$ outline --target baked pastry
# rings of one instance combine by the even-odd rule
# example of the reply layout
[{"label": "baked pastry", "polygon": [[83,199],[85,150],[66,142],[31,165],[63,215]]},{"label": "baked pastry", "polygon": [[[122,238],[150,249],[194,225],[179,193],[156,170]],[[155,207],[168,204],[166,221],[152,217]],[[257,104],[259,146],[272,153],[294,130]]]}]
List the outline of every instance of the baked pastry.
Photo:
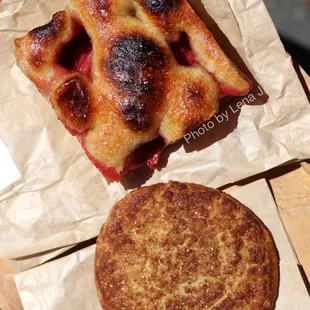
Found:
[{"label": "baked pastry", "polygon": [[167,145],[181,139],[186,132],[211,118],[217,112],[220,98],[224,96],[237,96],[246,94],[250,88],[250,82],[228,59],[204,24],[185,0],[70,0],[65,10],[55,14],[49,24],[36,28],[23,37],[15,40],[15,53],[18,65],[39,90],[50,102],[58,117],[71,134],[76,135],[89,158],[109,181],[116,181],[125,173],[145,163],[152,168],[156,166],[160,152]]},{"label": "baked pastry", "polygon": [[261,221],[248,209],[230,196],[217,190],[198,185],[173,182],[166,184],[159,184],[139,189],[132,192],[114,206],[97,239],[95,262],[95,279],[98,295],[103,309],[108,310],[112,309],[141,310],[149,309],[160,310],[199,310],[203,309],[222,310],[267,310],[274,309],[278,293],[279,277],[279,262],[277,252],[271,234]]}]

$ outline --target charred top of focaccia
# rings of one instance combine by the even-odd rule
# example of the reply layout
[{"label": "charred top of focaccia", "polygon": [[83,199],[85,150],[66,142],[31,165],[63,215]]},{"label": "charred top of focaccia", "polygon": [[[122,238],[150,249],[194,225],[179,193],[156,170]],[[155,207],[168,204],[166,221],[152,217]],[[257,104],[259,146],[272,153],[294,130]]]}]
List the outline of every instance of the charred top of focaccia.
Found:
[{"label": "charred top of focaccia", "polygon": [[94,104],[93,105],[92,91],[89,80],[84,76],[80,74],[72,74],[65,79],[60,81],[59,85],[56,86],[56,90],[51,98],[51,102],[54,108],[54,109],[60,120],[64,120],[64,122],[71,130],[81,134],[91,127]]},{"label": "charred top of focaccia", "polygon": [[[50,22],[31,31],[25,36],[15,40],[15,53],[19,67],[51,103],[58,117],[71,134],[77,135],[86,153],[91,160],[110,181],[118,180],[121,175],[143,163],[138,160],[133,162],[132,156],[145,145],[163,138],[164,146],[181,139],[188,130],[210,119],[218,110],[219,100],[224,96],[247,94],[251,86],[245,77],[228,59],[204,24],[194,12],[186,0],[70,0],[65,9],[55,14]],[[160,151],[153,145],[146,154],[139,156],[150,160],[150,166],[154,167]],[[111,170],[113,177],[106,172]]]},{"label": "charred top of focaccia", "polygon": [[140,0],[141,5],[146,8],[151,14],[158,15],[162,16],[162,17],[172,12],[177,9],[181,2],[180,0],[169,0],[171,1],[163,0]]},{"label": "charred top of focaccia", "polygon": [[165,52],[154,42],[150,39],[138,34],[132,34],[123,36],[117,39],[112,46],[110,58],[105,63],[110,76],[116,86],[122,92],[123,97],[118,108],[120,114],[128,126],[134,130],[144,130],[153,126],[155,122],[152,119],[152,115],[157,111],[163,100],[162,92],[165,79],[161,75],[167,64]]},{"label": "charred top of focaccia", "polygon": [[269,310],[274,309],[278,292],[279,276],[278,256],[271,234],[261,221],[248,209],[230,196],[217,190],[198,185],[174,182],[159,184],[139,189],[132,192],[114,206],[98,237],[95,261],[95,278],[98,295],[103,309],[143,310],[147,309],[192,310],[208,309],[217,310],[250,310],[254,309]]}]

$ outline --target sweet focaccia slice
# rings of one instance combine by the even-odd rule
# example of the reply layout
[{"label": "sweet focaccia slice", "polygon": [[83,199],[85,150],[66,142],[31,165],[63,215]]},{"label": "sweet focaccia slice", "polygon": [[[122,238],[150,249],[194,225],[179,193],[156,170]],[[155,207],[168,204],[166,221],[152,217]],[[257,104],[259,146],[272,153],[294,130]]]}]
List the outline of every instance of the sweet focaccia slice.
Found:
[{"label": "sweet focaccia slice", "polygon": [[18,65],[39,90],[50,102],[58,117],[69,132],[77,137],[90,160],[102,173],[108,181],[118,181],[123,174],[145,163],[152,168],[156,166],[160,152],[167,145],[181,139],[188,130],[210,119],[218,110],[219,99],[225,96],[237,96],[246,94],[250,88],[250,82],[228,59],[204,24],[185,0],[70,0],[65,10],[54,14],[51,22],[31,31],[25,36],[15,40],[15,53]]}]

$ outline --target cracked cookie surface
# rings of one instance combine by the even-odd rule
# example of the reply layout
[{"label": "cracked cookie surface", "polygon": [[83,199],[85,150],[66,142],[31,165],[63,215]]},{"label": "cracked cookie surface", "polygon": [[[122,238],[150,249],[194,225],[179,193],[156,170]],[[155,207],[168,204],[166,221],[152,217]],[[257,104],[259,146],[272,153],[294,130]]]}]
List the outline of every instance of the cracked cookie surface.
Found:
[{"label": "cracked cookie surface", "polygon": [[279,262],[276,248],[270,233],[261,221],[247,208],[230,196],[217,190],[194,184],[172,182],[142,188],[132,192],[114,206],[98,237],[95,262],[95,279],[99,298],[103,309],[168,310],[200,310],[204,309],[221,310],[270,310],[274,308],[278,292],[279,278]]}]

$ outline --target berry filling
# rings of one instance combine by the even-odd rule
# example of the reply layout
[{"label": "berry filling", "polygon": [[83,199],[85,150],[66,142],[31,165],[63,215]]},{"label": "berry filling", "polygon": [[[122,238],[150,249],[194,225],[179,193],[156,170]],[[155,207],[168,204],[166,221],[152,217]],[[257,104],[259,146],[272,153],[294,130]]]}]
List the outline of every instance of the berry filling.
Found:
[{"label": "berry filling", "polygon": [[159,159],[160,154],[166,145],[165,141],[162,137],[158,137],[158,138],[152,141],[142,145],[132,152],[127,159],[124,168],[122,172],[118,172],[115,168],[108,167],[95,158],[88,152],[85,140],[88,133],[83,134],[78,136],[78,140],[79,140],[85,152],[90,160],[95,166],[104,176],[108,182],[120,182],[120,177],[129,171],[133,170],[141,166],[146,163],[151,169],[155,169]]},{"label": "berry filling", "polygon": [[63,67],[71,71],[75,71],[80,72],[85,75],[91,78],[92,74],[92,45],[91,40],[84,28],[78,25],[77,24],[75,32],[76,34],[71,41],[68,42],[63,48],[59,56],[59,64]]},{"label": "berry filling", "polygon": [[160,154],[166,145],[166,144],[163,138],[159,136],[158,138],[142,145],[132,152],[127,159],[126,162],[123,173],[127,173],[126,172],[134,169],[141,166],[145,163],[152,169],[154,170],[157,166]]},{"label": "berry filling", "polygon": [[180,65],[187,66],[191,66],[195,64],[195,55],[193,51],[192,50],[188,36],[185,32],[182,32],[178,40],[170,43],[170,47],[177,61]]}]

